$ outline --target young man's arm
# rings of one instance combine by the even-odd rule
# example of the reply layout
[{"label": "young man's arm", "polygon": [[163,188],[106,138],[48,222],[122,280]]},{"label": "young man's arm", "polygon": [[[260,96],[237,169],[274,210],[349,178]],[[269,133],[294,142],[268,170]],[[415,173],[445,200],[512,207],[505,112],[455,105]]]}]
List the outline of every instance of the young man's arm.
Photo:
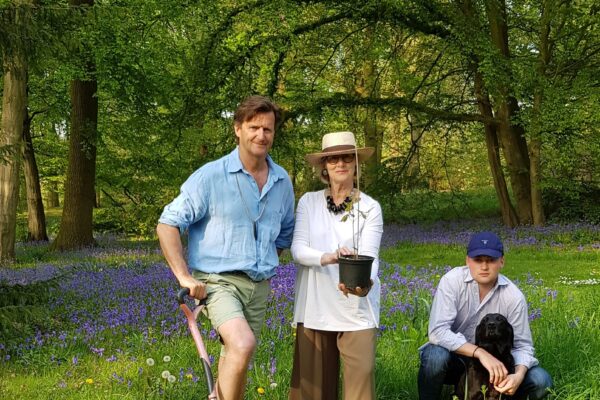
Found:
[{"label": "young man's arm", "polygon": [[534,356],[534,350],[528,315],[527,303],[523,294],[519,292],[514,298],[518,299],[514,304],[513,308],[507,312],[509,322],[513,328],[514,334],[514,347],[512,350],[512,354],[515,361],[515,373],[507,376],[505,380],[497,385],[498,391],[509,395],[513,395],[522,383],[529,368],[538,364],[537,360]]},{"label": "young man's arm", "polygon": [[451,328],[457,317],[458,313],[456,302],[460,295],[460,290],[457,286],[458,272],[454,269],[443,276],[440,280],[431,306],[428,331],[428,336],[430,343],[441,346],[451,351],[455,351],[468,342],[462,333],[453,332]]},{"label": "young man's arm", "polygon": [[465,356],[475,358],[479,360],[483,366],[489,372],[490,378],[490,382],[497,386],[506,380],[508,376],[508,371],[502,362],[482,348],[473,344],[467,342],[455,351],[455,353]]}]

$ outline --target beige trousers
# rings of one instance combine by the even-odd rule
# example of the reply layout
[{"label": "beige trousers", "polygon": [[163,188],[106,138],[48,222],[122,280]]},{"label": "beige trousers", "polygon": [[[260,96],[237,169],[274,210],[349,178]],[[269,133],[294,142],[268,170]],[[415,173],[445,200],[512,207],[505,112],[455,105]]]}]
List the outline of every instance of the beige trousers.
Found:
[{"label": "beige trousers", "polygon": [[339,388],[340,358],[343,370],[343,400],[375,400],[375,381],[374,374],[375,362],[376,328],[356,331],[338,332],[316,330],[304,328],[303,324],[297,324],[296,339],[290,393],[289,400],[337,400]]}]

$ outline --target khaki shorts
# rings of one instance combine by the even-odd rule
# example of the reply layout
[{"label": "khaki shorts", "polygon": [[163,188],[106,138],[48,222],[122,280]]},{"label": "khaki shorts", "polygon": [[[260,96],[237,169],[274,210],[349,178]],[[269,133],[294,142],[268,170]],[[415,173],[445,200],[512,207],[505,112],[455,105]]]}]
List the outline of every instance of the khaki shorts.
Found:
[{"label": "khaki shorts", "polygon": [[[193,277],[206,284],[207,297],[206,304],[207,315],[213,326],[217,331],[222,324],[234,318],[244,318],[250,327],[258,341],[266,312],[267,298],[270,291],[270,280],[264,280],[256,283],[243,273],[205,273],[198,271],[193,271]],[[224,345],[221,350],[221,356],[225,355]]]}]

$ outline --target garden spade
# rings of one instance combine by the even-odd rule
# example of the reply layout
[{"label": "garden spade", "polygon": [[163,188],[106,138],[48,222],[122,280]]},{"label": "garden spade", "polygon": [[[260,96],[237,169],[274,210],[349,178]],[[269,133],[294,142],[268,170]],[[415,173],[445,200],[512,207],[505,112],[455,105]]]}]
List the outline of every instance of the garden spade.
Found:
[{"label": "garden spade", "polygon": [[197,325],[197,319],[199,314],[204,308],[206,304],[204,299],[200,301],[199,305],[195,307],[193,311],[189,308],[185,302],[185,298],[190,293],[189,288],[182,288],[177,295],[177,300],[187,319],[188,325],[202,362],[209,393],[208,398],[210,400],[217,400],[216,390],[214,383],[208,354]]}]

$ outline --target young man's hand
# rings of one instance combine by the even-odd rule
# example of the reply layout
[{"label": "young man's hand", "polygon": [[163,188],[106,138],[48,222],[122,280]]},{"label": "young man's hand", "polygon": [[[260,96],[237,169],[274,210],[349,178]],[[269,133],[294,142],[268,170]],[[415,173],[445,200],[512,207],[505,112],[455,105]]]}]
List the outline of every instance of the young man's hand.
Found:
[{"label": "young man's hand", "polygon": [[497,385],[495,385],[496,390],[501,393],[511,396],[514,395],[524,379],[527,369],[526,367],[521,365],[517,365],[515,369],[517,370],[514,374],[510,374],[501,382]]},{"label": "young man's hand", "polygon": [[506,379],[508,375],[508,371],[502,362],[497,359],[492,355],[482,348],[478,347],[474,355],[481,363],[488,372],[490,376],[490,383],[497,387]]}]

